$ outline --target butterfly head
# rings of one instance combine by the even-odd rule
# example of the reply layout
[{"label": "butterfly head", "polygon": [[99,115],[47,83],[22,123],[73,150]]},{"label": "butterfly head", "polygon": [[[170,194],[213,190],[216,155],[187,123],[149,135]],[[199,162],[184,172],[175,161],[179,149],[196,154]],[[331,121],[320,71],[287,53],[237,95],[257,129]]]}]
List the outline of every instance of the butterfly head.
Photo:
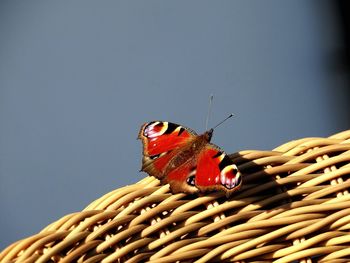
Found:
[{"label": "butterfly head", "polygon": [[211,129],[209,130],[204,133],[204,137],[207,142],[210,142],[213,134],[214,129]]}]

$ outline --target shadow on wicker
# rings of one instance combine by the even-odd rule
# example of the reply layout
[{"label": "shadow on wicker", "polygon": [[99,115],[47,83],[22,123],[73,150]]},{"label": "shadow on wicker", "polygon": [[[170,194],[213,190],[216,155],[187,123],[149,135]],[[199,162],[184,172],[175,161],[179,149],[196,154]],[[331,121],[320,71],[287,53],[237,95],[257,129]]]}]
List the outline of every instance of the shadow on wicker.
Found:
[{"label": "shadow on wicker", "polygon": [[0,254],[0,262],[152,262],[315,262],[350,262],[350,163],[350,130],[325,138],[306,138],[289,142],[271,151],[246,150],[231,155],[232,159],[237,163],[244,176],[244,185],[240,191],[228,199],[221,194],[215,193],[203,196],[191,196],[183,194],[170,194],[168,186],[161,186],[155,178],[147,177],[135,184],[117,189],[96,200],[81,212],[67,215],[43,229],[40,233],[12,244]]}]

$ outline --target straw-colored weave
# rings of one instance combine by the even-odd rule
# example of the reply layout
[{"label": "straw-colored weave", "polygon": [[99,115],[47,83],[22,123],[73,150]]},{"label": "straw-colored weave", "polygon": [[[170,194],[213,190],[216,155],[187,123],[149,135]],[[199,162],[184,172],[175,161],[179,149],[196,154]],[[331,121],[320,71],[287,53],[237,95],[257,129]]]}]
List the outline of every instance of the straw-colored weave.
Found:
[{"label": "straw-colored weave", "polygon": [[350,262],[350,137],[350,130],[325,138],[306,138],[289,142],[271,151],[246,150],[230,155],[243,173],[243,187],[239,192],[228,199],[222,194],[214,193],[201,196],[191,196],[183,194],[170,194],[168,186],[161,186],[155,178],[147,177],[135,184],[117,189],[96,200],[82,211],[64,217],[46,227],[38,234],[12,244],[0,254],[0,262],[147,262],[232,262]]}]

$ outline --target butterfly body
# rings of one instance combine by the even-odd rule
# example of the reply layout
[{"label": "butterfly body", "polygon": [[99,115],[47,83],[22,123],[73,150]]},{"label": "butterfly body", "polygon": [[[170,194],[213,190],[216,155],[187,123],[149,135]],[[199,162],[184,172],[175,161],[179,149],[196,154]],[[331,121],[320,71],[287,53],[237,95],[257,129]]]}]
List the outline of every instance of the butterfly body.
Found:
[{"label": "butterfly body", "polygon": [[196,159],[196,157],[205,146],[206,144],[210,142],[211,134],[209,137],[209,133],[204,134],[196,137],[195,136],[193,140],[188,142],[186,146],[185,144],[182,148],[178,149],[176,153],[167,166],[164,174],[168,174],[173,169],[181,165],[190,164],[195,165]]},{"label": "butterfly body", "polygon": [[228,156],[217,146],[210,143],[213,133],[213,128],[198,136],[193,130],[174,123],[159,121],[146,123],[141,127],[138,138],[143,141],[143,158],[141,171],[145,171],[150,175],[160,179],[163,184],[169,183],[173,193],[182,192],[188,193],[205,192],[215,190],[224,190],[228,195],[237,190],[241,183],[241,177],[239,172]]}]

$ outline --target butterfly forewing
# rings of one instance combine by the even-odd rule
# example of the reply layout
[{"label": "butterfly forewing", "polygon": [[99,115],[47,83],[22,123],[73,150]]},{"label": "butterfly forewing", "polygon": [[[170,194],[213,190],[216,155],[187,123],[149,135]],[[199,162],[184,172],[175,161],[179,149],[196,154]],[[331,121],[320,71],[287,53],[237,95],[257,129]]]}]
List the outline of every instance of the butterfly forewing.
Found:
[{"label": "butterfly forewing", "polygon": [[192,130],[177,124],[163,121],[152,121],[154,122],[145,123],[141,128],[138,137],[143,141],[143,153],[142,170],[160,179],[163,178],[167,166],[172,158],[176,155],[176,151],[187,144],[197,136],[195,132]]}]

